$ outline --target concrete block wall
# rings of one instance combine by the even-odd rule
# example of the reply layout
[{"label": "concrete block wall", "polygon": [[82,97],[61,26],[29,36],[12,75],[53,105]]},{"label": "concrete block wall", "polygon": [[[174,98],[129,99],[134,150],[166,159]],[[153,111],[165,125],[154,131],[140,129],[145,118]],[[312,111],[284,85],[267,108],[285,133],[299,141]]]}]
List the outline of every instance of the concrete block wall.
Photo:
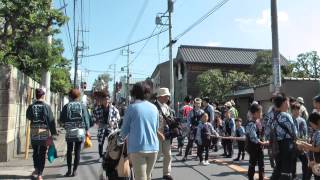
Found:
[{"label": "concrete block wall", "polygon": [[[26,134],[26,126],[27,122],[26,115],[26,111],[27,107],[31,104],[34,97],[34,92],[35,88],[39,87],[39,84],[32,79],[21,72],[12,66],[5,66],[1,65],[0,68],[0,153],[0,162],[7,161],[14,158],[18,154],[22,154],[25,150]],[[52,107],[55,117],[59,117],[59,114],[61,109],[61,105],[60,101],[61,97],[59,94],[51,93],[51,103]]]}]

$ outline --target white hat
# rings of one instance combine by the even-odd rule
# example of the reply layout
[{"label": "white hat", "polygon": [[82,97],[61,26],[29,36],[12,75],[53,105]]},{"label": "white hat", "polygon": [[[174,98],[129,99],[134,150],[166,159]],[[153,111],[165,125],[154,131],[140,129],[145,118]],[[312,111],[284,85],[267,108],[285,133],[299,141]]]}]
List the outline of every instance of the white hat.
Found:
[{"label": "white hat", "polygon": [[235,106],[235,104],[234,100],[230,100],[231,105],[234,106]]},{"label": "white hat", "polygon": [[304,99],[301,97],[297,97],[296,101],[300,103],[300,104],[304,104]]},{"label": "white hat", "polygon": [[256,101],[254,101],[253,100],[252,105],[254,104],[258,104],[256,105],[260,104]]},{"label": "white hat", "polygon": [[198,98],[195,98],[194,101],[196,103],[200,103],[201,104],[202,103],[202,99]]},{"label": "white hat", "polygon": [[230,107],[232,106],[231,101],[230,103],[229,101],[225,103],[225,106]]},{"label": "white hat", "polygon": [[160,88],[158,92],[157,97],[170,96],[171,96],[171,95],[168,88]]}]

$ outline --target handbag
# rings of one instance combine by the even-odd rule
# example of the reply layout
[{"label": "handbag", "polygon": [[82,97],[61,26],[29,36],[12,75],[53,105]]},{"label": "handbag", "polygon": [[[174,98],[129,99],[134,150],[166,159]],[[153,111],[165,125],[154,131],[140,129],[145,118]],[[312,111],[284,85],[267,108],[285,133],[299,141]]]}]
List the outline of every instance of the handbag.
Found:
[{"label": "handbag", "polygon": [[84,148],[91,148],[92,146],[91,137],[90,136],[86,136],[84,144]]},{"label": "handbag", "polygon": [[52,143],[49,147],[47,154],[49,163],[52,163],[57,157],[57,152],[54,144]]},{"label": "handbag", "polygon": [[124,152],[126,147],[126,143],[124,143],[122,150],[121,156],[117,166],[116,168],[118,176],[119,177],[130,177],[131,175],[131,171],[130,166],[129,157],[128,155],[124,155]]}]

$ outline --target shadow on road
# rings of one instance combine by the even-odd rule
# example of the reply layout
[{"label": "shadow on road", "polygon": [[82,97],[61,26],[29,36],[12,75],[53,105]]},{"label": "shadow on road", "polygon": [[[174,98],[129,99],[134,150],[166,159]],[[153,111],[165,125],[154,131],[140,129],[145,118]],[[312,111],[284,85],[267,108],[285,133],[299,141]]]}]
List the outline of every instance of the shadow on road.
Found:
[{"label": "shadow on road", "polygon": [[32,177],[30,175],[26,176],[14,175],[0,175],[0,179],[32,179]]},{"label": "shadow on road", "polygon": [[219,174],[214,174],[210,176],[219,177],[223,177],[233,175],[242,175],[240,174],[239,173],[234,171],[235,172],[223,172]]},{"label": "shadow on road", "polygon": [[43,175],[43,179],[60,179],[65,178],[64,175],[60,174],[51,174],[49,175]]}]

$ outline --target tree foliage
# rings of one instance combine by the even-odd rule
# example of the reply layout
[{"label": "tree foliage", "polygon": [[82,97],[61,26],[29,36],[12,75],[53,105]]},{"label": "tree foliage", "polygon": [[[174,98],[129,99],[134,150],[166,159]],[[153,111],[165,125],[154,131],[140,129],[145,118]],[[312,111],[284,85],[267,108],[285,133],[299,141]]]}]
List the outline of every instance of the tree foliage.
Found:
[{"label": "tree foliage", "polygon": [[[272,82],[273,67],[272,62],[272,51],[261,51],[257,53],[257,57],[255,63],[253,64],[252,71],[252,84],[258,86],[256,85],[266,84]],[[292,76],[293,67],[289,62],[289,65],[287,66],[281,66],[281,70],[282,76]]]},{"label": "tree foliage", "polygon": [[70,62],[61,56],[64,50],[62,41],[53,39],[51,47],[48,45],[47,38],[50,35],[54,36],[55,34],[59,33],[59,29],[68,19],[59,11],[50,7],[51,5],[51,1],[28,0],[1,0],[0,5],[0,64],[12,64],[25,73],[39,81],[40,79],[41,70],[51,70],[52,74],[52,79],[51,86],[53,91],[66,92],[65,90],[70,87],[69,72],[70,66]]},{"label": "tree foliage", "polygon": [[310,52],[302,53],[298,55],[297,60],[294,64],[293,62],[293,70],[294,74],[296,77],[305,78],[319,78],[320,76],[320,60],[319,56],[316,51],[312,51]]},{"label": "tree foliage", "polygon": [[232,71],[225,73],[221,72],[221,70],[215,69],[205,72],[198,76],[197,84],[200,89],[201,95],[203,96],[207,96],[220,102],[224,101],[227,97],[229,95],[235,90],[239,89],[240,88],[248,87],[250,86],[250,82],[251,76],[246,74],[242,72]]}]

